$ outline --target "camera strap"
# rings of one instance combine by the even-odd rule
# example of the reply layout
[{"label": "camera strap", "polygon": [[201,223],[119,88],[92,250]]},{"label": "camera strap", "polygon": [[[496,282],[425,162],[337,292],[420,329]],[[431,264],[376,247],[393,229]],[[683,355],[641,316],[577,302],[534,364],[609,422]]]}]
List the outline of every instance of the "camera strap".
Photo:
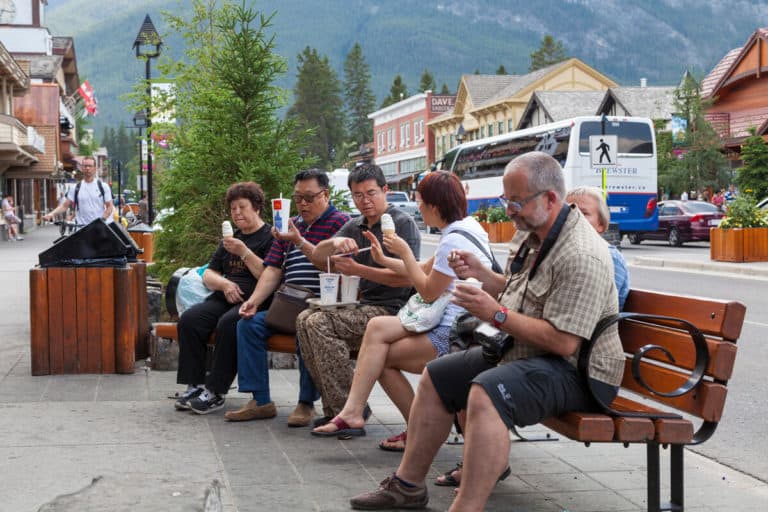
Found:
[{"label": "camera strap", "polygon": [[[570,205],[564,204],[561,209],[556,220],[543,241],[527,277],[520,304],[517,311],[522,313],[529,282],[535,277],[537,270],[546,257],[557,240],[567,219],[570,209]],[[520,272],[530,251],[527,238],[518,250],[510,267],[510,274],[511,276]],[[503,294],[512,282],[511,277],[507,282]]]}]

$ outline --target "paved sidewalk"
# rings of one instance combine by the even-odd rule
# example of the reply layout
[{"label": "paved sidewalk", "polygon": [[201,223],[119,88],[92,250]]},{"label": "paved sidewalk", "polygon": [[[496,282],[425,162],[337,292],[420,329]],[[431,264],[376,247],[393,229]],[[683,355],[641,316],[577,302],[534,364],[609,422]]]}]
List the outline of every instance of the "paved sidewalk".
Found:
[{"label": "paved sidewalk", "polygon": [[[140,361],[133,375],[30,376],[28,271],[37,261],[37,255],[57,237],[52,227],[32,231],[23,242],[0,245],[0,287],[3,298],[0,332],[0,511],[123,511],[132,510],[185,511],[217,510],[247,512],[261,510],[348,511],[348,497],[373,488],[399,463],[400,455],[377,449],[379,439],[402,431],[403,420],[378,387],[370,400],[374,414],[367,428],[368,437],[345,441],[312,438],[307,429],[289,429],[284,423],[295,403],[299,384],[296,370],[271,371],[270,378],[279,417],[259,422],[225,423],[220,412],[205,416],[175,411],[168,396],[178,390],[174,373],[146,370]],[[645,503],[645,451],[643,446],[593,445],[588,449],[577,443],[562,441],[513,444],[510,460],[513,475],[497,486],[486,510],[539,512],[586,511],[643,511]],[[686,452],[686,510],[698,512],[732,510],[762,512],[768,506],[768,485],[692,452]],[[451,467],[461,454],[461,446],[443,446],[430,478]],[[447,510],[454,490],[429,484],[430,510]],[[232,392],[226,408],[240,407],[249,397]],[[527,431],[545,433],[541,427]],[[211,506],[204,510],[206,495]],[[222,509],[214,507],[220,498]]]}]

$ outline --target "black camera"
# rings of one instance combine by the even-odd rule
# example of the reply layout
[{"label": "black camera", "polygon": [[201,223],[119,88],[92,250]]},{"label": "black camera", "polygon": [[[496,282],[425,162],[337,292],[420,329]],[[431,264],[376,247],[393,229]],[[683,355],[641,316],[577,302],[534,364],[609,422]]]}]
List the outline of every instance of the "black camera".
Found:
[{"label": "black camera", "polygon": [[507,351],[512,348],[514,342],[514,338],[508,334],[494,327],[490,324],[486,322],[481,322],[474,330],[474,339],[482,348],[482,355],[487,362],[494,365],[499,363]]}]

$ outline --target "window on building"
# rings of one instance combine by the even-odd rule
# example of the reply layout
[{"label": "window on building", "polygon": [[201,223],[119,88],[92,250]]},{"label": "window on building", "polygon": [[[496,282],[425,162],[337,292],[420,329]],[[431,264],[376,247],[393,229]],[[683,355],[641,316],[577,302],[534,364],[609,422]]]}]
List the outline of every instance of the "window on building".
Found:
[{"label": "window on building", "polygon": [[493,124],[491,123],[489,123],[487,129],[488,127],[488,137],[494,136],[493,135]]},{"label": "window on building", "polygon": [[480,128],[479,138],[481,138],[481,139],[485,137],[485,128],[486,127],[482,126]]},{"label": "window on building", "polygon": [[[447,136],[443,135],[441,137],[441,144],[443,148],[447,147],[445,145],[446,141],[446,137]],[[453,137],[452,135],[451,138]]]},{"label": "window on building", "polygon": [[504,123],[503,121],[499,121],[498,124],[498,134],[503,134],[504,132]]},{"label": "window on building", "polygon": [[510,132],[514,131],[514,127],[513,122],[512,120],[508,120],[507,123],[507,131]]},{"label": "window on building", "polygon": [[424,126],[424,121],[423,119],[419,121],[419,132],[420,134],[419,139],[423,142],[426,140]]},{"label": "window on building", "polygon": [[404,124],[405,136],[405,147],[409,147],[411,144],[410,133],[410,123],[406,123]]},{"label": "window on building", "polygon": [[450,137],[450,148],[453,148],[455,145],[455,138],[454,134],[451,134]]}]

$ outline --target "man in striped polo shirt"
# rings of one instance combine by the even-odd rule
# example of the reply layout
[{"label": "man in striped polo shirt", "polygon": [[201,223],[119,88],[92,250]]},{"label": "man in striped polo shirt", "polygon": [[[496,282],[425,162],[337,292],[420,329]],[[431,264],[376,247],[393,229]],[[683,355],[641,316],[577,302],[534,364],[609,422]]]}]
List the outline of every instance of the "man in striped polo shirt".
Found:
[{"label": "man in striped polo shirt", "polygon": [[[276,408],[270,397],[267,352],[267,340],[273,332],[265,323],[266,311],[257,312],[259,305],[273,294],[283,281],[309,288],[319,295],[319,269],[312,264],[307,256],[312,254],[315,244],[331,237],[349,220],[349,216],[339,211],[329,202],[329,179],[326,173],[316,168],[299,172],[294,178],[294,194],[292,199],[300,215],[291,219],[288,233],[272,232],[276,239],[264,261],[265,268],[252,295],[240,308],[242,318],[238,324],[238,379],[239,391],[252,393],[253,397],[242,409],[227,412],[224,417],[230,421],[244,421],[276,417]],[[295,427],[308,425],[314,416],[314,401],[319,398],[319,394],[302,360],[297,344],[300,378],[299,401],[294,411],[288,418],[288,425]]]}]

